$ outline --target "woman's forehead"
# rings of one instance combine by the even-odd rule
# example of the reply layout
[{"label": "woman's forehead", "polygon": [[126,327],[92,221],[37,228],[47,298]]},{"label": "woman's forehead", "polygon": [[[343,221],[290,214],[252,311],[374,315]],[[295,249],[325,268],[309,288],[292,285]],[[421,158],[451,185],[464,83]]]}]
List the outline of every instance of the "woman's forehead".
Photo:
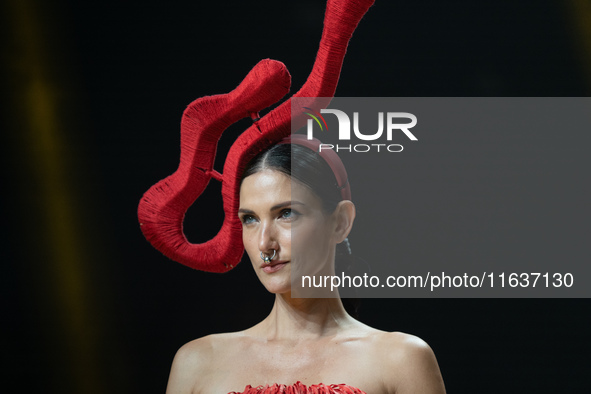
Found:
[{"label": "woman's forehead", "polygon": [[310,203],[320,199],[305,185],[280,171],[269,169],[265,169],[246,177],[243,181],[240,190],[240,203],[241,207],[246,204],[261,203],[273,203],[279,200],[285,201],[288,200],[302,200]]},{"label": "woman's forehead", "polygon": [[279,171],[268,169],[266,169],[255,173],[245,178],[242,182],[240,190],[241,195],[247,195],[255,191],[263,189],[277,189],[290,191],[291,187],[291,177]]}]

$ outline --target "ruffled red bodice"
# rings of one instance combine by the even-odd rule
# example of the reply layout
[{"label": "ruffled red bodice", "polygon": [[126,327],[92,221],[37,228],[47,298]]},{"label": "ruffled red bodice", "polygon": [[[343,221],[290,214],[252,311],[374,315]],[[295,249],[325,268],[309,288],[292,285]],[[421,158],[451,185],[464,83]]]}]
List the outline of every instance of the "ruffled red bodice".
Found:
[{"label": "ruffled red bodice", "polygon": [[337,384],[325,385],[321,383],[307,386],[298,381],[294,384],[290,385],[278,384],[254,387],[248,385],[242,393],[233,392],[228,394],[367,394],[360,389],[344,384]]}]

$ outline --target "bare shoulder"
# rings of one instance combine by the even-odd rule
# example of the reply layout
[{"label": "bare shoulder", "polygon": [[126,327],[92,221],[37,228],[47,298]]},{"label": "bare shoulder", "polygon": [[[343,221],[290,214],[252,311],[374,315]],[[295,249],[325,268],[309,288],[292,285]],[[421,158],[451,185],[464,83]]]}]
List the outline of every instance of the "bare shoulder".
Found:
[{"label": "bare shoulder", "polygon": [[376,358],[380,364],[385,385],[389,391],[401,394],[412,393],[445,394],[444,384],[434,352],[428,344],[419,337],[399,332],[380,332],[374,336],[376,348]]},{"label": "bare shoulder", "polygon": [[226,334],[215,334],[200,338],[187,343],[178,350],[173,360],[166,393],[169,394],[192,393],[200,393],[204,387],[208,387],[213,373],[215,369],[217,355],[226,353],[227,348],[231,347],[232,345],[240,335],[239,333],[230,333]]}]

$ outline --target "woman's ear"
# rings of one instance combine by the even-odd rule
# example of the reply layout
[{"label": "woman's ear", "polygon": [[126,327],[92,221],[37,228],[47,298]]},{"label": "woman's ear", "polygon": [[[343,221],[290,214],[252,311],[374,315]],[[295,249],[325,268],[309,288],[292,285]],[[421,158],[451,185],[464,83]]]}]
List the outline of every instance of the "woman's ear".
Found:
[{"label": "woman's ear", "polygon": [[353,224],[356,214],[355,206],[350,200],[344,200],[339,202],[333,214],[335,221],[335,231],[334,233],[336,242],[339,243],[343,242],[348,236],[352,228]]}]

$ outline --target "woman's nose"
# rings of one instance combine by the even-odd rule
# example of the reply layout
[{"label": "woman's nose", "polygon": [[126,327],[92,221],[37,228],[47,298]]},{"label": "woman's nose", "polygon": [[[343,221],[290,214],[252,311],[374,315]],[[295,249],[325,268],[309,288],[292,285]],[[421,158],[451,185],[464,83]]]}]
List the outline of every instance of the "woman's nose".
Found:
[{"label": "woman's nose", "polygon": [[276,236],[276,231],[275,226],[271,223],[267,223],[263,222],[261,227],[261,231],[259,237],[259,248],[261,252],[265,253],[271,250],[277,250],[278,246]]}]

